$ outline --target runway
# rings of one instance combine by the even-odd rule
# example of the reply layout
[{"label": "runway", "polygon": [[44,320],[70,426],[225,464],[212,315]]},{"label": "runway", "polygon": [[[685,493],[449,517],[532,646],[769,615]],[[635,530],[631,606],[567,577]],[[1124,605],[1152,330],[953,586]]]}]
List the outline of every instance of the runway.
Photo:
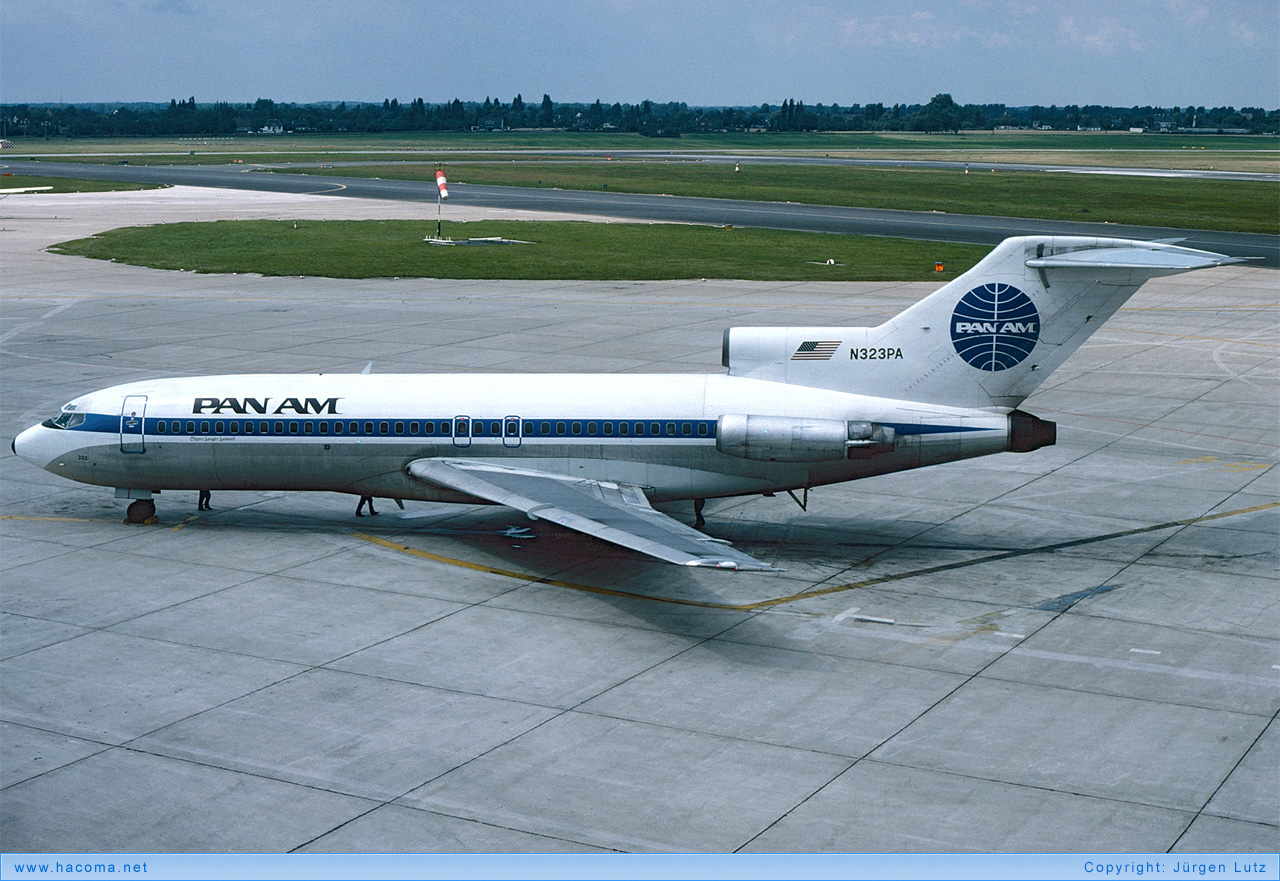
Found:
[{"label": "runway", "polygon": [[[699,223],[892,237],[992,245],[1014,235],[1051,234],[1130,237],[1149,240],[1180,239],[1188,246],[1241,257],[1261,258],[1257,265],[1280,268],[1280,236],[1187,229],[924,212],[673,196],[479,185],[450,182],[451,205],[575,214],[582,213],[632,220]],[[438,194],[434,182],[426,182],[278,174],[245,165],[197,166],[150,166],[82,164],[12,160],[5,164],[15,173],[61,176],[299,194],[323,194],[354,198],[435,203]]]},{"label": "runway", "polygon": [[[0,839],[6,852],[437,852],[742,851],[1274,852],[1280,845],[1275,769],[1280,758],[1280,647],[1277,296],[1274,270],[1232,265],[1150,282],[1022,406],[1058,423],[1058,445],[814,490],[806,513],[785,497],[737,499],[708,512],[709,532],[787,570],[781,575],[692,571],[655,562],[499,508],[381,503],[378,517],[354,518],[355,499],[332,494],[214,493],[212,513],[197,512],[195,493],[164,493],[156,526],[127,526],[111,491],[67,482],[4,453],[0,463],[0,743]],[[721,329],[735,325],[876,324],[929,293],[935,284],[342,280],[164,272],[45,253],[48,244],[131,223],[240,217],[434,217],[434,206],[393,201],[183,187],[131,193],[10,197],[0,203],[1,445],[81,392],[144,377],[235,372],[441,372],[666,372],[719,372]],[[460,195],[455,209],[471,219],[494,211]]]}]

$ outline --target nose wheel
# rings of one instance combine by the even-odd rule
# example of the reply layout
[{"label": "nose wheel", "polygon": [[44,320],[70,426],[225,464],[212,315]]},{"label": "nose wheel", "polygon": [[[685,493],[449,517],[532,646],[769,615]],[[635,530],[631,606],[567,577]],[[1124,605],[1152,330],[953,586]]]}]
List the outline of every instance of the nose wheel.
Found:
[{"label": "nose wheel", "polygon": [[152,524],[159,521],[155,514],[156,509],[154,501],[150,499],[139,499],[132,502],[127,509],[125,523],[140,525]]}]

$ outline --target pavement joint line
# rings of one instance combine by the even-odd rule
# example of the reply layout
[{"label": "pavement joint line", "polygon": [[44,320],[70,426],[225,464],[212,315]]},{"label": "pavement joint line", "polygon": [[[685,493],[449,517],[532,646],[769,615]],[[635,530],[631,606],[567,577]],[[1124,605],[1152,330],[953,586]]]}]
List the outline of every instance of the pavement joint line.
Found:
[{"label": "pavement joint line", "polygon": [[[1216,435],[1161,425],[1156,422],[1142,422],[1095,414],[1079,413],[1044,407],[1037,407],[1038,412],[1051,413],[1061,416],[1068,416],[1107,422],[1112,422],[1159,430],[1215,439],[1256,445],[1280,447],[1280,444],[1263,441],[1242,441],[1238,438]],[[1167,414],[1161,418],[1169,418]]]},{"label": "pavement joint line", "polygon": [[1223,339],[1219,337],[1195,337],[1188,333],[1168,333],[1163,330],[1135,330],[1131,328],[1106,328],[1112,332],[1129,333],[1140,333],[1145,334],[1149,337],[1171,337],[1177,339],[1200,339],[1213,343],[1232,343],[1238,346],[1265,346],[1269,348],[1280,348],[1280,343],[1260,343],[1252,342],[1247,339]]}]

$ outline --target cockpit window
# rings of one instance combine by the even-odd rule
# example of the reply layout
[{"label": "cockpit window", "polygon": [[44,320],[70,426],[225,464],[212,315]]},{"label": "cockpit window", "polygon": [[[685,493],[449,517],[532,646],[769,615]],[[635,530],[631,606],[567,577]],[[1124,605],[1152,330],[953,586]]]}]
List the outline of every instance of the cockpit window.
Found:
[{"label": "cockpit window", "polygon": [[70,409],[64,409],[57,417],[45,423],[47,426],[60,429],[72,429],[84,423],[86,419],[86,415]]}]

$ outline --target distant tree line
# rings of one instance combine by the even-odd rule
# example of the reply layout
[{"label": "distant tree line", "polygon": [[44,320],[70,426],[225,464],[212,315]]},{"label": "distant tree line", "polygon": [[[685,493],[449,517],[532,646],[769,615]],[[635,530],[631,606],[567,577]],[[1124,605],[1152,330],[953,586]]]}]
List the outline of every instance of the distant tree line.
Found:
[{"label": "distant tree line", "polygon": [[0,104],[0,136],[15,137],[229,136],[239,133],[321,132],[332,133],[460,132],[477,130],[542,129],[633,132],[654,137],[677,137],[683,133],[763,131],[879,131],[946,132],[1002,128],[1056,130],[1125,130],[1136,128],[1153,131],[1222,130],[1244,133],[1280,133],[1280,110],[1251,107],[1179,107],[1079,105],[1010,107],[1003,104],[957,104],[949,94],[938,94],[926,104],[806,104],[795,99],[749,107],[690,107],[686,102],[594,103],[554,103],[548,94],[539,102],[527,102],[518,94],[508,103],[488,97],[482,102],[456,100],[432,105],[419,98],[403,103],[394,97],[378,103],[349,102],[285,103],[263,98],[251,103],[197,103],[194,97],[162,104]]}]

